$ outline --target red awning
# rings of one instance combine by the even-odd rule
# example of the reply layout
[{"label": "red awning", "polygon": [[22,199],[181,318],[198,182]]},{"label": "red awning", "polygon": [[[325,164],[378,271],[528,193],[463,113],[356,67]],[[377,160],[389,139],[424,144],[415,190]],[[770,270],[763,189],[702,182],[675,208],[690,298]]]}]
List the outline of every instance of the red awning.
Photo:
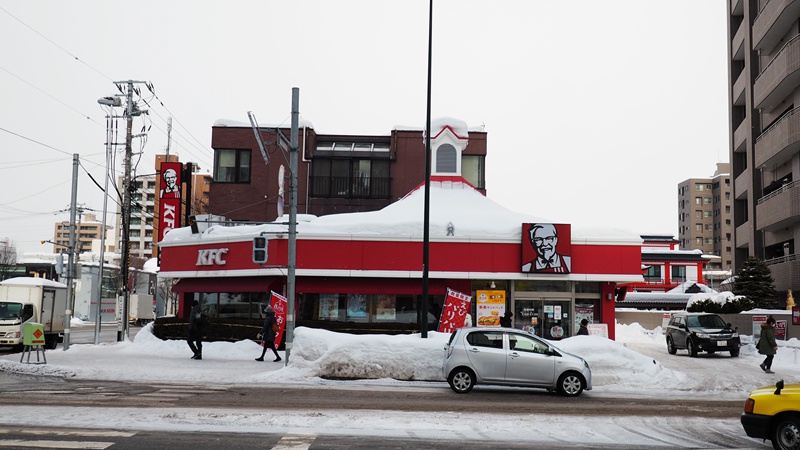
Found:
[{"label": "red awning", "polygon": [[216,277],[212,278],[182,278],[172,289],[173,292],[183,293],[188,292],[269,292],[273,283],[277,280],[273,277]]}]

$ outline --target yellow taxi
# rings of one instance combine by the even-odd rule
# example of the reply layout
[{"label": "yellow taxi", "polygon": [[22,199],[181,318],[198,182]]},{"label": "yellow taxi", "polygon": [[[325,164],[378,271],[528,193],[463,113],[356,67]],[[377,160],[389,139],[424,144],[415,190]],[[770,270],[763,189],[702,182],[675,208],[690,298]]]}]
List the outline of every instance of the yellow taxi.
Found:
[{"label": "yellow taxi", "polygon": [[779,450],[800,449],[800,384],[791,384],[785,385],[782,379],[773,386],[761,387],[752,391],[746,401],[741,418],[742,425],[747,435],[754,438],[770,439],[774,448]]}]

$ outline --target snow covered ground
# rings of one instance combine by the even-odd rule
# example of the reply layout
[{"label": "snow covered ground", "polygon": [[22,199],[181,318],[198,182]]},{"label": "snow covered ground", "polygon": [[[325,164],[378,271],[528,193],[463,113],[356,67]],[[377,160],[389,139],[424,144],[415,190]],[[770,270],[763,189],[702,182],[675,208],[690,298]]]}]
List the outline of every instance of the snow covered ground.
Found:
[{"label": "snow covered ground", "polygon": [[[21,364],[19,353],[0,356],[0,372],[107,380],[209,385],[220,379],[231,385],[275,385],[302,387],[344,387],[350,389],[379,389],[450,390],[441,375],[443,349],[449,335],[430,332],[428,340],[416,335],[351,335],[298,327],[289,364],[255,361],[262,348],[252,341],[204,343],[203,361],[193,361],[186,341],[162,341],[152,335],[149,326],[142,329],[132,341],[96,345],[82,344],[47,352],[47,365]],[[461,439],[487,434],[504,435],[504,439],[537,442],[585,442],[586,436],[594,436],[598,445],[640,443],[647,445],[703,446],[703,442],[692,442],[664,430],[679,428],[710,428],[724,434],[743,435],[739,421],[708,421],[697,425],[684,420],[658,418],[617,418],[581,417],[579,426],[587,428],[579,434],[568,416],[503,415],[499,431],[497,415],[454,413],[432,414],[421,423],[419,414],[366,411],[349,411],[345,420],[332,411],[287,412],[202,410],[86,408],[48,408],[44,418],[41,408],[12,406],[1,422],[5,424],[48,423],[52,425],[89,426],[128,429],[197,429],[242,432],[300,432],[316,434],[353,434],[352,423],[370,423],[365,432],[378,436],[408,437],[411,429],[414,436]],[[743,347],[738,358],[718,354],[689,358],[684,351],[669,356],[661,329],[647,330],[636,324],[616,326],[617,342],[595,336],[577,336],[555,342],[557,347],[585,358],[593,370],[594,389],[582,395],[615,397],[624,396],[744,400],[751,389],[783,379],[788,383],[800,380],[800,343],[795,339],[780,343],[770,376],[757,367],[763,358],[758,355],[749,336],[742,336]],[[534,419],[544,428],[533,438],[529,428]],[[321,378],[327,376],[364,378],[357,381],[337,381]],[[752,440],[754,449],[763,445],[760,441]]]}]

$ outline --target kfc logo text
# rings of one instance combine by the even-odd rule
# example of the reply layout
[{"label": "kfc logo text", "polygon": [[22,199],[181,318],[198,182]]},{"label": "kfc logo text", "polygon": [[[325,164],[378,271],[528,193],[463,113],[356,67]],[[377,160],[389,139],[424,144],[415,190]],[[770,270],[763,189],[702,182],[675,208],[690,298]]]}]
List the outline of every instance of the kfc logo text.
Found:
[{"label": "kfc logo text", "polygon": [[223,259],[223,255],[228,252],[228,248],[224,248],[220,249],[206,249],[198,250],[198,258],[196,264],[198,266],[225,265],[226,261]]}]

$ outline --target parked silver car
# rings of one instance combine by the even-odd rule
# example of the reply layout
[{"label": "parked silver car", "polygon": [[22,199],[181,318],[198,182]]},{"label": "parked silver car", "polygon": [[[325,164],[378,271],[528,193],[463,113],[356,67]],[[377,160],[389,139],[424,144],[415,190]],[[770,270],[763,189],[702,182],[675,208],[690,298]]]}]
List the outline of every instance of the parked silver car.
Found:
[{"label": "parked silver car", "polygon": [[587,362],[582,358],[563,351],[546,341],[534,335],[518,329],[504,328],[469,327],[459,329],[453,332],[445,351],[443,374],[452,389],[457,393],[467,393],[477,384],[487,384],[543,388],[552,391],[557,391],[566,396],[578,396],[585,390],[592,390],[591,371]]}]

